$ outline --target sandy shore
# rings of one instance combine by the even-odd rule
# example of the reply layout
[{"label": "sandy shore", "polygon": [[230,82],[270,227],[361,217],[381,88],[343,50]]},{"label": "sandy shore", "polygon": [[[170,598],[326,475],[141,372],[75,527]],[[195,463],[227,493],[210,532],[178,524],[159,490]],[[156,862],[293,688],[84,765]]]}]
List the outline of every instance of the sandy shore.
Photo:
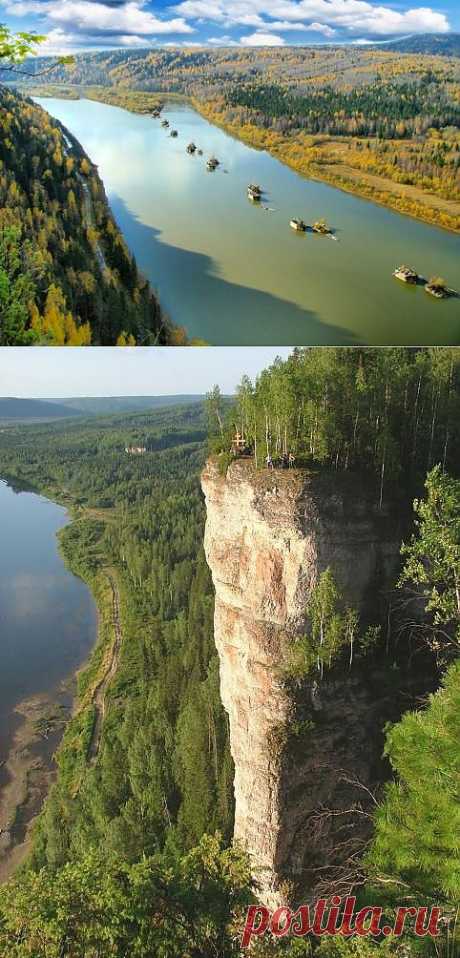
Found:
[{"label": "sandy shore", "polygon": [[59,688],[47,694],[33,697],[19,704],[15,710],[22,718],[16,731],[2,772],[6,772],[7,781],[0,790],[0,882],[5,881],[25,858],[30,847],[32,825],[42,806],[56,773],[54,755],[60,743],[66,725],[71,714],[74,686],[74,679],[61,684]]}]

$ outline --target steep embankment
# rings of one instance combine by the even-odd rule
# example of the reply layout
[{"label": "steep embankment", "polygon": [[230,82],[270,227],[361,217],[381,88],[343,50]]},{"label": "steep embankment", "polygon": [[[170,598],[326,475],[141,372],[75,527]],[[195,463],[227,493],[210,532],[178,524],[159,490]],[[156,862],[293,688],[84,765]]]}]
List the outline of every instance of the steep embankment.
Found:
[{"label": "steep embankment", "polygon": [[[302,684],[285,682],[281,670],[287,649],[306,629],[306,604],[320,573],[330,566],[345,599],[360,611],[364,623],[381,619],[380,597],[396,569],[402,532],[399,510],[387,507],[380,511],[365,485],[339,473],[326,475],[279,471],[256,473],[249,459],[232,463],[224,479],[214,461],[208,463],[201,478],[207,506],[205,548],[216,591],[215,639],[220,658],[222,700],[229,716],[232,755],[235,763],[236,837],[249,849],[262,899],[271,905],[318,891],[324,878],[341,881],[365,838],[370,824],[365,812],[372,800],[367,790],[386,775],[381,763],[383,723],[396,717],[402,706],[398,690],[398,670],[389,671],[382,650],[356,656],[350,669],[348,652],[321,678],[315,667]],[[365,813],[351,811],[359,803]],[[285,881],[293,884],[287,892]]]},{"label": "steep embankment", "polygon": [[56,345],[103,345],[168,342],[172,331],[162,319],[160,307],[147,283],[139,274],[135,263],[111,215],[102,183],[96,170],[76,140],[43,110],[31,101],[10,90],[0,88],[0,345],[26,345],[38,342]]}]

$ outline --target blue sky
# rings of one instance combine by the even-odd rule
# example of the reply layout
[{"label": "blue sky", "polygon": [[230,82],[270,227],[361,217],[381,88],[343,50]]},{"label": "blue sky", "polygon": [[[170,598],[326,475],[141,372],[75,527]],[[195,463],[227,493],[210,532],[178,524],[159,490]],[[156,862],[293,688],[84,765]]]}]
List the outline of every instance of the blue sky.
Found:
[{"label": "blue sky", "polygon": [[287,347],[199,347],[75,348],[58,350],[45,347],[28,349],[9,347],[0,350],[0,396],[5,397],[32,398],[64,398],[88,396],[148,396],[183,394],[203,394],[217,383],[225,394],[231,394],[245,373],[253,379],[278,356],[286,357],[293,351]]},{"label": "blue sky", "polygon": [[361,43],[371,40],[383,41],[400,36],[429,32],[445,33],[460,30],[460,8],[457,0],[434,0],[428,5],[400,0],[396,2],[361,0],[181,0],[172,4],[164,0],[0,0],[0,20],[17,30],[32,29],[49,36],[45,52],[72,52],[84,49],[156,47],[165,45],[216,46],[240,45],[244,47],[351,41]]}]

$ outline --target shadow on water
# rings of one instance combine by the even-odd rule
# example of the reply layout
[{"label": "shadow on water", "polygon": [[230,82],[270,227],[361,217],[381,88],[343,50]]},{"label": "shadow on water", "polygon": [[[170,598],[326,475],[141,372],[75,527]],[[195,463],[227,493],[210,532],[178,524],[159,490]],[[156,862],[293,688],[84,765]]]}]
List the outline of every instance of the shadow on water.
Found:
[{"label": "shadow on water", "polygon": [[111,209],[140,268],[157,291],[162,306],[174,323],[185,327],[189,337],[199,337],[214,345],[353,345],[364,344],[352,331],[323,322],[315,313],[266,292],[233,283],[219,276],[217,264],[207,255],[167,244],[161,240],[161,230],[143,224],[120,197],[112,193],[109,197]]}]

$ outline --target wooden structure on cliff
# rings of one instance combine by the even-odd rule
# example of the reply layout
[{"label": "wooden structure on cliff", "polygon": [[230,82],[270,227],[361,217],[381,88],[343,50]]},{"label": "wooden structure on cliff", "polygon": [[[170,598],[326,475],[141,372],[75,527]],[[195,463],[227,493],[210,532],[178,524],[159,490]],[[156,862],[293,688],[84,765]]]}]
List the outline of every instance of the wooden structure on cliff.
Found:
[{"label": "wooden structure on cliff", "polygon": [[231,453],[236,457],[240,457],[251,454],[251,450],[243,434],[238,431],[237,429],[233,438],[231,448]]}]

